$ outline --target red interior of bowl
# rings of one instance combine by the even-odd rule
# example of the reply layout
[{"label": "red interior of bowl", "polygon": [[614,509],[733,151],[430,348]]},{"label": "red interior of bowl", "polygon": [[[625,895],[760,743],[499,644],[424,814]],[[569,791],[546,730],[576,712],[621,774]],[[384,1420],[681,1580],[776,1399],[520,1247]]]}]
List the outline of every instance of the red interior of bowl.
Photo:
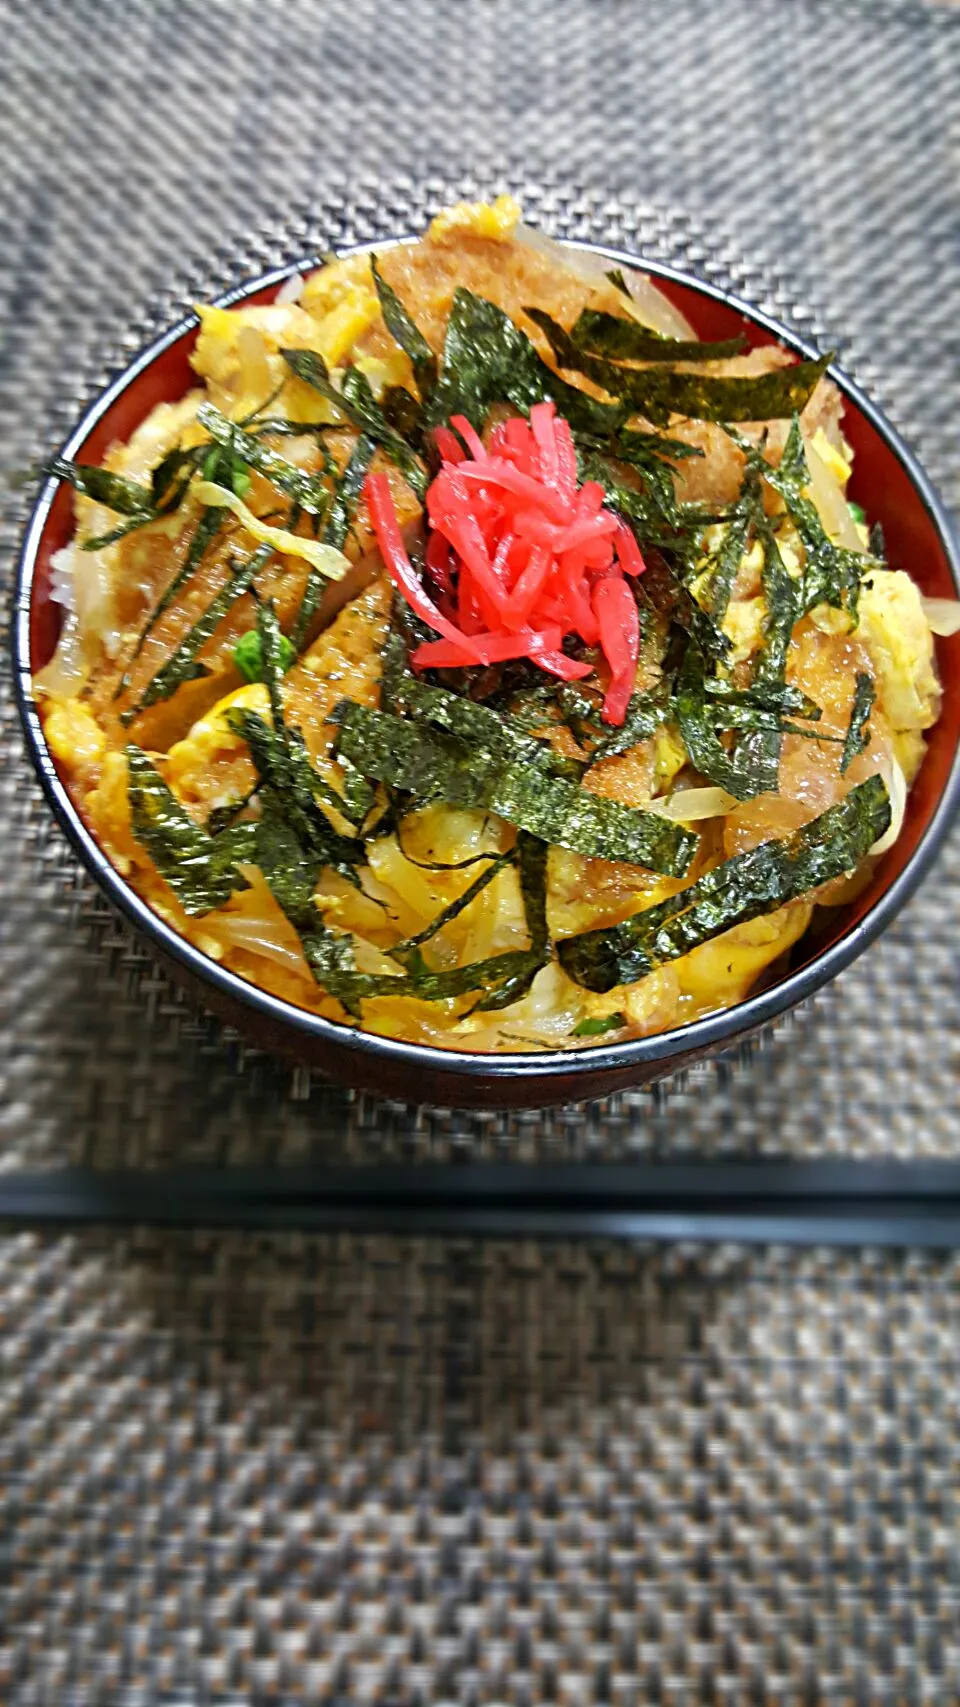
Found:
[{"label": "red interior of bowl", "polygon": [[[907,569],[925,595],[948,598],[960,597],[937,526],[903,463],[868,417],[847,398],[843,429],[856,455],[850,493],[883,529],[891,568]],[[908,862],[931,819],[946,783],[960,740],[960,635],[937,641],[938,667],[944,690],[942,716],[928,735],[929,747],[922,769],[910,792],[903,832],[855,903],[829,916],[829,929],[800,942],[793,966],[812,958],[848,932],[862,918]],[[83,442],[78,459],[97,464],[113,441],[125,440],[159,402],[179,400],[196,380],[188,360],[198,334],[191,328],[129,384]],[[69,541],[74,527],[70,489],[61,486],[53,503],[38,550],[31,605],[31,665],[35,672],[50,659],[59,634],[61,611],[50,597],[50,560]],[[660,286],[705,340],[721,340],[743,332],[752,347],[775,341],[770,332],[731,306],[701,293],[695,286],[659,279]],[[244,298],[249,305],[271,302],[279,287],[275,285]]]}]

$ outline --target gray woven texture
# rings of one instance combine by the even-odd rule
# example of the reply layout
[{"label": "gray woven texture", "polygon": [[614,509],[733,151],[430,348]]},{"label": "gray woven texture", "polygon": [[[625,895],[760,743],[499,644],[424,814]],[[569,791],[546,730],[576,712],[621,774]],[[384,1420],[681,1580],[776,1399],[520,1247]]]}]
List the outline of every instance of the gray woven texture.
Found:
[{"label": "gray woven texture", "polygon": [[195,1707],[201,1703],[526,1703],[815,1704],[949,1707],[960,1691],[957,1421],[960,1276],[955,1259],[571,1249],[219,1236],[111,1238],[93,1233],[76,1239],[12,1238],[0,1262],[6,1320],[2,1447],[8,1516],[6,1618],[0,1621],[0,1699],[17,1707]]},{"label": "gray woven texture", "polygon": [[[89,1233],[0,1240],[0,1700],[14,1707],[169,1707],[270,1701],[731,1703],[947,1704],[960,1696],[956,1466],[960,1455],[957,1263],[927,1258],[545,1247]],[[960,13],[952,6],[871,0],[406,0],[406,4],[25,0],[3,6],[0,207],[5,316],[0,368],[0,448],[16,469],[62,437],[113,365],[195,296],[313,245],[409,230],[451,195],[516,187],[539,223],[683,262],[837,344],[958,505]],[[183,1002],[96,896],[58,837],[29,778],[5,685],[0,703],[0,910],[0,1112],[3,1165],[443,1156],[564,1157],[772,1152],[955,1153],[960,1001],[956,954],[958,843],[880,946],[747,1060],[712,1064],[655,1092],[545,1115],[452,1117],[351,1096],[250,1053]],[[23,505],[10,495],[0,569],[8,575]]]},{"label": "gray woven texture", "polygon": [[[950,498],[957,500],[955,329],[960,313],[954,156],[960,19],[952,10],[872,3],[621,6],[614,3],[409,5],[147,4],[118,8],[72,2],[7,8],[3,211],[8,301],[0,410],[2,452],[19,468],[48,452],[113,366],[196,297],[312,247],[413,229],[450,196],[513,186],[533,218],[555,232],[608,240],[700,270],[836,344],[909,434]],[[957,849],[883,943],[747,1065],[710,1066],[656,1094],[626,1095],[591,1111],[528,1117],[431,1117],[330,1091],[320,1079],[247,1056],[228,1033],[195,1017],[79,873],[28,776],[9,698],[2,698],[2,814],[18,854],[0,869],[5,1019],[0,1070],[6,1165],[63,1160],[160,1162],[184,1153],[212,1161],[393,1153],[618,1154],[738,1151],[948,1152],[953,1144],[960,993],[947,917],[956,918]],[[11,514],[2,565],[7,573],[20,516]]]},{"label": "gray woven texture", "polygon": [[[873,3],[626,6],[600,3],[387,5],[147,4],[118,8],[74,2],[8,7],[4,210],[8,287],[0,443],[16,467],[47,453],[112,366],[194,299],[295,253],[414,228],[449,197],[509,186],[521,192],[530,217],[557,233],[604,239],[702,271],[832,343],[892,410],[952,499],[958,497],[956,328],[960,315],[954,144],[960,18],[952,10]],[[231,1036],[195,1017],[79,873],[28,776],[9,699],[3,697],[1,810],[18,854],[0,870],[0,903],[7,926],[2,999],[9,1007],[0,1066],[6,1164],[72,1160],[158,1162],[189,1153],[209,1161],[391,1153],[658,1154],[676,1151],[949,1152],[954,1135],[960,992],[948,918],[956,919],[957,849],[885,941],[751,1062],[702,1068],[688,1081],[557,1116],[429,1116],[332,1091],[319,1079],[246,1056]]]}]

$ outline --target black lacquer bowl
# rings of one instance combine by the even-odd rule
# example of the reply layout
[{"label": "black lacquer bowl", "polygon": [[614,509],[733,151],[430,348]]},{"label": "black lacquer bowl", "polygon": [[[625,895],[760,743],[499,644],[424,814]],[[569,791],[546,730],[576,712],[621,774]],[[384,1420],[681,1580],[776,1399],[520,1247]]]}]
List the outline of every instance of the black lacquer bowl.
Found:
[{"label": "black lacquer bowl", "polygon": [[[414,1101],[458,1106],[525,1107],[585,1099],[651,1081],[753,1034],[802,1001],[845,968],[893,919],[933,862],[960,796],[960,635],[936,642],[945,702],[920,774],[910,793],[903,833],[880,863],[867,889],[847,908],[824,911],[763,988],[738,1005],[660,1036],[573,1051],[485,1055],[437,1049],[380,1037],[323,1019],[265,993],[204,955],[159,918],[114,869],[85,826],[48,751],[32,688],[32,674],[50,658],[59,634],[60,610],[50,597],[50,559],[72,536],[70,491],[50,480],[38,495],[25,536],[17,573],[14,642],[16,690],[30,754],[52,809],[83,863],[109,898],[142,934],[170,974],[257,1045],[316,1065],[337,1080]],[[841,372],[829,370],[846,399],[844,431],[856,454],[850,494],[882,525],[891,566],[907,568],[927,596],[960,598],[960,551],[941,501],[910,451],[876,407]],[[143,350],[86,413],[62,449],[65,456],[98,463],[111,441],[126,438],[159,401],[175,401],[189,389],[197,321],[191,316]],[[666,267],[603,249],[613,264],[642,265],[706,340],[744,334],[751,346],[775,341],[805,357],[815,353],[789,330],[726,293]],[[221,305],[269,302],[300,262],[239,287],[220,299]]]}]

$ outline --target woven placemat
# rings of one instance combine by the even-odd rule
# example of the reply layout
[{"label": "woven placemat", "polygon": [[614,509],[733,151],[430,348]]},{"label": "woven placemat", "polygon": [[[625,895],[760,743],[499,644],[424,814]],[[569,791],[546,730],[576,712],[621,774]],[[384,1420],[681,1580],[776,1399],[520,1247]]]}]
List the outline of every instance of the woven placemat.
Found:
[{"label": "woven placemat", "polygon": [[[0,1238],[0,1700],[12,1707],[195,1707],[208,1702],[531,1703],[937,1705],[960,1695],[958,1510],[960,1277],[955,1260],[913,1257],[279,1237],[90,1234]],[[960,122],[960,14],[954,6],[889,0],[551,0],[128,1],[23,0],[2,5],[0,451],[14,471],[50,449],[115,363],[195,295],[313,244],[408,230],[450,196],[514,187],[546,229],[624,243],[726,282],[843,351],[957,505],[958,129]],[[958,842],[882,944],[746,1060],[721,1061],[652,1092],[539,1116],[450,1116],[352,1096],[256,1055],[188,1008],[92,891],[52,827],[25,765],[5,681],[0,696],[0,1161],[5,1165],[276,1161],[465,1155],[593,1157],[764,1152],[956,1153],[960,994],[955,947]],[[0,567],[8,577],[24,499],[10,491]]]},{"label": "woven placemat", "polygon": [[948,1707],[960,1692],[958,1499],[960,1278],[956,1259],[501,1245],[154,1235],[115,1239],[93,1233],[72,1239],[12,1238],[0,1256],[5,1335],[0,1471],[6,1491],[5,1589],[0,1626],[0,1699],[17,1707],[200,1707],[207,1703],[580,1703],[819,1707]]},{"label": "woven placemat", "polygon": [[[0,420],[4,457],[16,471],[43,458],[112,369],[192,301],[293,255],[418,228],[449,199],[509,187],[520,193],[530,218],[556,234],[589,237],[680,264],[727,285],[836,347],[909,433],[951,498],[960,490],[955,427],[957,385],[947,360],[960,310],[960,275],[949,247],[956,208],[944,117],[957,109],[957,14],[911,6],[723,5],[704,31],[685,8],[624,31],[616,4],[523,6],[509,31],[502,7],[379,7],[127,6],[123,30],[105,40],[96,4],[11,8],[6,265],[10,275]],[[18,855],[0,868],[4,1166],[87,1159],[98,1164],[204,1161],[474,1155],[647,1155],[737,1152],[948,1153],[955,1134],[960,992],[948,919],[956,920],[957,848],[878,948],[743,1066],[738,1055],[662,1088],[559,1114],[484,1117],[428,1113],[333,1091],[318,1075],[278,1068],[193,1012],[95,892],[58,835],[28,771],[7,688],[0,703],[0,811]],[[392,105],[382,83],[386,67],[409,68],[414,87]],[[308,97],[309,65],[330,66],[321,114]],[[2,568],[8,575],[23,507],[10,505]],[[442,111],[416,82],[436,74],[445,88]],[[430,165],[480,157],[473,173],[426,169]],[[560,104],[561,68],[573,79]]]}]

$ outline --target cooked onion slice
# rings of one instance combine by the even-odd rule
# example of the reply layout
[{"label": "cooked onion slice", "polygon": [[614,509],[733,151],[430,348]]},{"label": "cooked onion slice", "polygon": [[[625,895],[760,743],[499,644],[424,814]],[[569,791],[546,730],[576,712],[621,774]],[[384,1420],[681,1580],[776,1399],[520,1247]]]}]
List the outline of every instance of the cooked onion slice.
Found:
[{"label": "cooked onion slice", "polygon": [[809,440],[805,438],[804,447],[810,478],[810,492],[826,532],[835,543],[862,554],[865,549],[843,490],[834,474]]},{"label": "cooked onion slice", "polygon": [[[640,322],[665,336],[687,340],[694,339],[699,335],[682,314],[653,283],[649,276],[622,265],[620,270],[630,295],[623,298],[624,308]],[[515,236],[553,265],[560,266],[593,288],[609,284],[608,275],[613,265],[608,258],[588,251],[571,248],[524,224],[516,227]]]},{"label": "cooked onion slice", "polygon": [[928,626],[933,634],[942,637],[949,637],[960,631],[960,601],[950,599],[921,597],[921,603]]},{"label": "cooked onion slice", "polygon": [[35,693],[68,698],[78,693],[85,683],[88,672],[86,667],[77,616],[75,612],[68,611],[58,644],[49,662],[34,675],[33,682]]},{"label": "cooked onion slice", "polygon": [[267,960],[287,972],[312,984],[313,976],[303,954],[301,944],[296,932],[280,909],[259,868],[243,862],[236,867],[249,885],[248,890],[236,892],[228,906],[206,915],[203,921],[203,933],[218,943],[224,952],[234,949]]},{"label": "cooked onion slice", "polygon": [[908,791],[906,780],[902,768],[892,752],[881,769],[890,799],[891,811],[891,822],[889,828],[868,850],[868,858],[881,855],[894,845],[900,834],[904,820]]},{"label": "cooked onion slice", "polygon": [[276,305],[298,304],[305,282],[304,276],[298,272],[294,272],[281,286],[274,300]]},{"label": "cooked onion slice", "polygon": [[718,816],[724,816],[737,805],[735,798],[722,788],[714,785],[677,791],[669,796],[651,800],[644,805],[644,810],[653,812],[673,822],[690,823]]}]

